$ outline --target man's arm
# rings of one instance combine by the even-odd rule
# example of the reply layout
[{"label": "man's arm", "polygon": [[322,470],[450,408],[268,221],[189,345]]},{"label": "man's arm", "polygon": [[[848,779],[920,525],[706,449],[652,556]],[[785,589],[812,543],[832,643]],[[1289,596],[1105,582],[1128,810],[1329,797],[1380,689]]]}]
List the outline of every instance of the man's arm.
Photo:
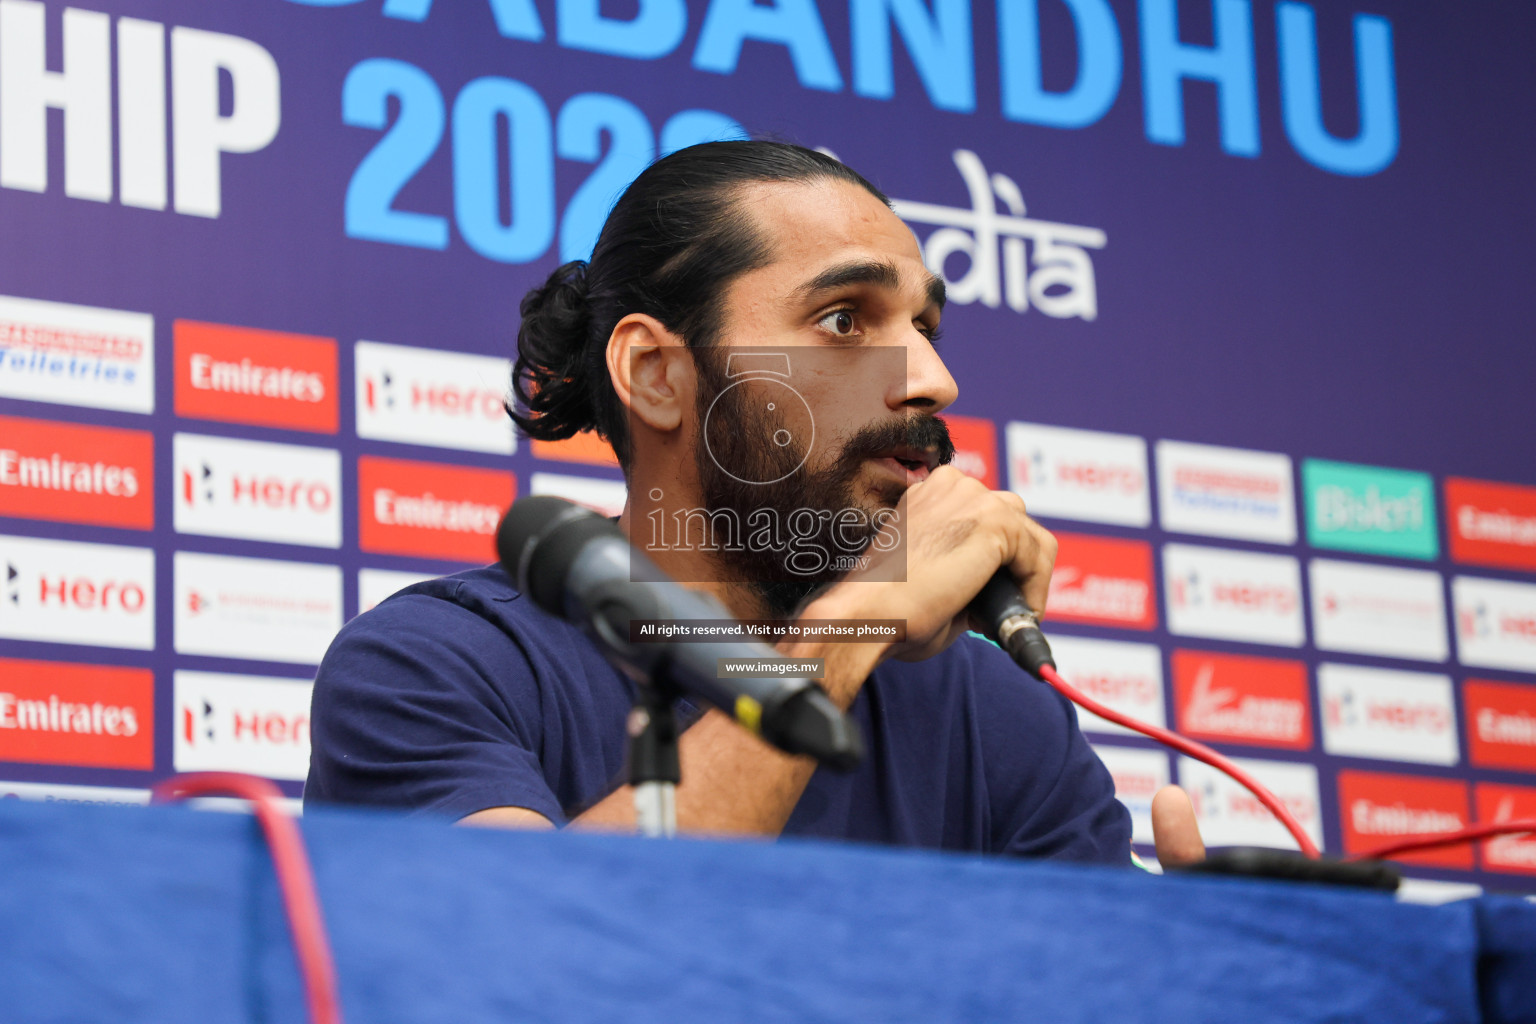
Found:
[{"label": "man's arm", "polygon": [[[893,550],[874,554],[868,566],[828,589],[801,612],[805,619],[903,619],[908,627],[903,645],[802,643],[782,648],[786,656],[826,659],[825,686],[833,700],[846,710],[875,666],[885,657],[924,658],[937,654],[967,630],[966,605],[999,566],[1008,566],[1019,580],[1032,607],[1042,610],[1056,546],[1052,537],[1026,517],[1022,500],[1008,492],[994,492],[951,467],[942,467],[904,494],[892,526],[902,543]],[[781,753],[713,710],[680,737],[679,750],[683,781],[676,791],[677,825],[683,832],[776,835],[781,832],[816,767],[813,759]],[[632,788],[624,785],[572,821],[574,827],[626,831],[636,828]],[[548,819],[522,808],[493,808],[464,818],[465,823],[540,828]]]}]

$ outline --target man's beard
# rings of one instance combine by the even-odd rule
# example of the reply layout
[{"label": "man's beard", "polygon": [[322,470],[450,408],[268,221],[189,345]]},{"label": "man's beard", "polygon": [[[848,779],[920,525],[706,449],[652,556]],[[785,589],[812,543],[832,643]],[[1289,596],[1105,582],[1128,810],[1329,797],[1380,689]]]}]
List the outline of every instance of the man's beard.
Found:
[{"label": "man's beard", "polygon": [[[867,425],[842,442],[834,458],[799,462],[803,453],[792,446],[777,446],[768,442],[788,420],[747,381],[733,386],[718,373],[714,358],[695,352],[699,372],[698,415],[701,431],[708,431],[696,447],[695,460],[703,502],[707,510],[733,510],[744,531],[734,548],[716,548],[724,581],[746,585],[761,599],[770,618],[789,618],[816,589],[846,574],[846,568],[832,559],[820,572],[800,572],[788,564],[789,551],[777,548],[755,550],[744,539],[753,533],[751,516],[762,509],[788,534],[788,522],[799,512],[802,525],[808,521],[804,509],[815,515],[815,530],[795,533],[797,543],[841,556],[861,554],[880,531],[881,523],[872,513],[895,507],[906,487],[894,480],[882,481],[873,508],[857,499],[853,488],[866,462],[902,447],[935,453],[938,464],[948,464],[956,453],[945,422],[935,416],[910,409],[899,417]],[[849,527],[844,510],[859,510],[865,525]]]}]

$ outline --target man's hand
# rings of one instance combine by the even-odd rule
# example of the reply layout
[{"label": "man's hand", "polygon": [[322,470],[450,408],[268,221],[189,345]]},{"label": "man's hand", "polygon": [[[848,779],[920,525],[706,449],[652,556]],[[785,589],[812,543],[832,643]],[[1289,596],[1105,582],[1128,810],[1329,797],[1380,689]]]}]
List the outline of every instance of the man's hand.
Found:
[{"label": "man's hand", "polygon": [[[897,506],[895,519],[869,549],[870,563],[828,590],[817,600],[841,608],[837,616],[906,620],[907,640],[891,649],[888,655],[907,660],[920,660],[939,653],[969,628],[967,605],[999,567],[1006,567],[1021,584],[1026,603],[1043,612],[1058,545],[1050,533],[1027,516],[1023,499],[1009,491],[994,491],[951,466],[941,466],[924,480],[908,488]],[[818,617],[821,613],[807,609],[806,617]]]},{"label": "man's hand", "polygon": [[1206,853],[1190,798],[1183,789],[1175,785],[1162,787],[1155,795],[1151,807],[1154,840],[1158,861],[1165,868],[1185,867],[1205,860]]}]

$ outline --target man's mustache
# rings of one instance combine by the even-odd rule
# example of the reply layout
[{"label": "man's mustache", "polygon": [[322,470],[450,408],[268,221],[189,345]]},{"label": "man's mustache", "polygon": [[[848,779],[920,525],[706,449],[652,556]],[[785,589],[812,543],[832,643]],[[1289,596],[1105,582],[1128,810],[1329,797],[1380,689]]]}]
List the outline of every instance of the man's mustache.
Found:
[{"label": "man's mustache", "polygon": [[936,465],[944,465],[953,461],[956,451],[945,420],[933,415],[923,414],[866,426],[854,434],[843,447],[839,460],[845,464],[854,463],[887,455],[894,449],[906,447],[922,452],[936,454]]}]

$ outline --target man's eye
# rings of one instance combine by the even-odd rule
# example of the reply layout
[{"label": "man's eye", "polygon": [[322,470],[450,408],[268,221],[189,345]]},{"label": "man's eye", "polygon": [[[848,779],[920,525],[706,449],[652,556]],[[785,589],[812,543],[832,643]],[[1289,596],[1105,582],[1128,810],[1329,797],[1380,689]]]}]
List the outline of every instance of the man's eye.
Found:
[{"label": "man's eye", "polygon": [[854,333],[855,323],[855,316],[851,310],[839,310],[828,314],[821,319],[820,325],[832,333],[839,336],[849,336]]}]

